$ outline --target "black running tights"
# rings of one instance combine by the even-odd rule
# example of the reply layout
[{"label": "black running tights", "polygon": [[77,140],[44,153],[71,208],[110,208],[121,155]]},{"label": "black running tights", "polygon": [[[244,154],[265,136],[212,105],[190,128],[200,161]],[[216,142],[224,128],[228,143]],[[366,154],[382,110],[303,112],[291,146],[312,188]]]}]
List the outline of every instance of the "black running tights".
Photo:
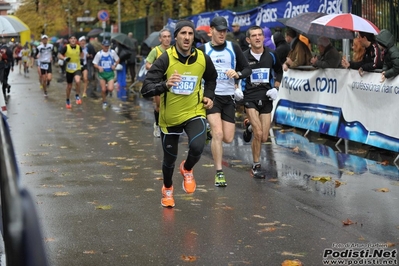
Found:
[{"label": "black running tights", "polygon": [[[194,166],[200,159],[205,145],[206,137],[206,120],[203,118],[196,118],[189,121],[184,124],[183,128],[186,133],[188,137],[189,152],[184,166],[186,170],[191,170]],[[169,188],[172,184],[172,178],[177,158],[178,150],[178,146],[180,135],[178,134],[165,134],[161,132],[161,137],[164,154],[163,161],[162,169],[163,173],[163,180],[165,187]]]}]

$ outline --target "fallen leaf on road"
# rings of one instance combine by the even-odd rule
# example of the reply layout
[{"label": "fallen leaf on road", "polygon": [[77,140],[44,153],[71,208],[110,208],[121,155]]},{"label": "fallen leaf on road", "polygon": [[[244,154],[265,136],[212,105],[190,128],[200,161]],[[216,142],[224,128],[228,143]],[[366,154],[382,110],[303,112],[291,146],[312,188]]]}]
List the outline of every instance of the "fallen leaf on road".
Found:
[{"label": "fallen leaf on road", "polygon": [[276,182],[280,181],[276,178],[272,178],[267,180],[270,182]]},{"label": "fallen leaf on road", "polygon": [[385,243],[387,244],[387,247],[393,247],[397,244],[390,242]]},{"label": "fallen leaf on road", "polygon": [[347,170],[345,169],[340,170],[344,173],[343,174],[349,175],[353,175],[356,174],[352,171]]},{"label": "fallen leaf on road", "polygon": [[297,259],[293,260],[286,260],[280,265],[283,266],[302,266],[303,264]]},{"label": "fallen leaf on road", "polygon": [[319,177],[312,177],[311,180],[315,181],[319,181],[323,183],[329,181],[331,181],[331,177],[326,176],[323,176]]},{"label": "fallen leaf on road", "polygon": [[44,241],[47,242],[52,242],[56,240],[53,238],[45,238]]},{"label": "fallen leaf on road", "polygon": [[105,162],[99,162],[100,164],[108,166],[115,166],[116,164],[117,163]]},{"label": "fallen leaf on road", "polygon": [[298,146],[292,149],[292,151],[296,153],[300,152],[299,151],[299,147]]},{"label": "fallen leaf on road", "polygon": [[377,163],[377,164],[381,164],[381,165],[385,166],[389,165],[389,161],[385,160],[386,161],[378,162]]},{"label": "fallen leaf on road", "polygon": [[347,182],[342,182],[338,180],[335,180],[335,188],[337,188],[342,185],[345,185],[346,183]]},{"label": "fallen leaf on road", "polygon": [[269,227],[262,229],[258,230],[258,232],[272,232],[277,230],[277,228],[275,227]]},{"label": "fallen leaf on road", "polygon": [[281,255],[286,256],[291,256],[300,257],[304,257],[304,254],[302,253],[297,253],[287,252],[285,251],[281,253]]},{"label": "fallen leaf on road", "polygon": [[343,222],[343,225],[347,225],[356,224],[356,223],[352,221],[348,218],[347,220],[341,222]]},{"label": "fallen leaf on road", "polygon": [[279,222],[274,222],[270,223],[260,223],[256,224],[259,226],[276,226],[274,225],[279,224]]},{"label": "fallen leaf on road", "polygon": [[115,142],[109,142],[106,144],[111,145],[117,145],[119,143]]},{"label": "fallen leaf on road", "polygon": [[182,255],[181,258],[184,262],[185,261],[192,262],[197,260],[197,257],[195,256],[190,256]]},{"label": "fallen leaf on road", "polygon": [[130,182],[134,180],[133,178],[125,178],[121,179],[121,181]]},{"label": "fallen leaf on road", "polygon": [[86,250],[88,251],[83,251],[83,254],[94,254],[97,252],[93,250]]},{"label": "fallen leaf on road", "polygon": [[292,128],[290,129],[284,129],[280,130],[281,133],[290,132],[291,132],[295,130]]},{"label": "fallen leaf on road", "polygon": [[108,210],[112,209],[112,206],[110,205],[98,205],[100,206],[96,206],[95,209]]},{"label": "fallen leaf on road", "polygon": [[36,172],[27,172],[26,175],[34,174]]},{"label": "fallen leaf on road", "polygon": [[387,188],[381,188],[377,189],[373,189],[377,192],[387,192],[391,191]]},{"label": "fallen leaf on road", "polygon": [[69,195],[69,192],[54,192],[54,194],[52,195],[57,196],[65,196]]}]

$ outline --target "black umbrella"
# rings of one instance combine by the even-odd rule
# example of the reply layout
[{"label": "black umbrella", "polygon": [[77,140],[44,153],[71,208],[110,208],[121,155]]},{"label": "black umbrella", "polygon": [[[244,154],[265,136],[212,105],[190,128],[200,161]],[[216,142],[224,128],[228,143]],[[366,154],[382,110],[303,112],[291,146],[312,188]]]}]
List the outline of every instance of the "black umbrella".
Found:
[{"label": "black umbrella", "polygon": [[160,44],[159,37],[159,32],[157,31],[158,32],[153,32],[149,35],[147,39],[144,40],[144,44],[145,43],[150,47],[154,47],[159,45]]},{"label": "black umbrella", "polygon": [[207,32],[203,30],[196,30],[195,35],[195,40],[198,42],[205,43],[210,41],[211,39]]},{"label": "black umbrella", "polygon": [[123,33],[118,33],[116,34],[111,36],[111,40],[114,40],[127,47],[132,48],[134,47],[134,44],[131,38],[127,37],[129,36]]},{"label": "black umbrella", "polygon": [[103,32],[103,29],[98,28],[94,28],[96,29],[93,29],[90,31],[89,32],[87,35],[88,37],[92,37],[98,35]]}]

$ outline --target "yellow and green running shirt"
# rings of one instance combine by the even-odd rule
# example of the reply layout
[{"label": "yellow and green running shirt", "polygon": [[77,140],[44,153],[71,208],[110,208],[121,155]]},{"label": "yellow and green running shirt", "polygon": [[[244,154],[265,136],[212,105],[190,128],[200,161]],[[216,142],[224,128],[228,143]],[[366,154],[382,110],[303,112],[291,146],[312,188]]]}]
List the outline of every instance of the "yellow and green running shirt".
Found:
[{"label": "yellow and green running shirt", "polygon": [[206,66],[206,62],[204,53],[198,49],[194,49],[194,52],[189,56],[195,56],[195,53],[198,53],[196,61],[191,64],[183,63],[178,60],[177,52],[175,46],[165,51],[167,52],[169,59],[169,66],[166,72],[166,80],[176,71],[182,76],[182,81],[176,86],[170,88],[168,92],[161,94],[159,124],[163,132],[168,132],[167,127],[171,127],[180,125],[193,117],[206,117],[206,111],[202,103],[203,97],[203,91],[201,87],[201,82]]},{"label": "yellow and green running shirt", "polygon": [[81,69],[80,58],[81,49],[79,45],[75,45],[77,46],[73,48],[69,45],[71,44],[67,44],[66,48],[65,57],[69,57],[71,59],[70,60],[66,65],[66,72],[71,73],[73,73]]}]

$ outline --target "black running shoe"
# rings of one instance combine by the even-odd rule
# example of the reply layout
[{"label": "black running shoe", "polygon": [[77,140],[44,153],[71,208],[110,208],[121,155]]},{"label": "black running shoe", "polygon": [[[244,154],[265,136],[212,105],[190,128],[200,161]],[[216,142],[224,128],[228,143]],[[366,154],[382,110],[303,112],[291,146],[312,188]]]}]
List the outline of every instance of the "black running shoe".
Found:
[{"label": "black running shoe", "polygon": [[262,165],[258,164],[256,166],[252,168],[251,173],[252,177],[258,179],[264,179],[265,177],[265,175],[261,168],[261,166]]},{"label": "black running shoe", "polygon": [[10,93],[11,84],[10,86],[8,83],[7,88],[7,93]]},{"label": "black running shoe", "polygon": [[248,129],[250,125],[250,123],[248,119],[245,119],[244,122],[244,127],[245,129],[243,133],[243,138],[245,142],[250,142],[252,137],[252,132]]}]

